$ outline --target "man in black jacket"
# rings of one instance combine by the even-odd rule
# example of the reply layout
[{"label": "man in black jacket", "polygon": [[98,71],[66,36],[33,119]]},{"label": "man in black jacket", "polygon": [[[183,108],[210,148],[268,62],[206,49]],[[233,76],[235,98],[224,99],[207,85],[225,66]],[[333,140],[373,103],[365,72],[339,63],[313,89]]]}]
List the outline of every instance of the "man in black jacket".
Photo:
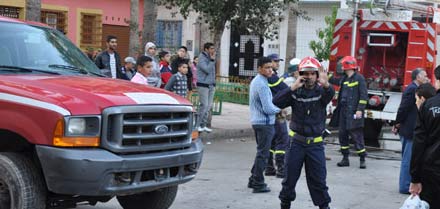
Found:
[{"label": "man in black jacket", "polygon": [[345,75],[340,78],[330,78],[330,83],[341,86],[338,96],[338,104],[336,109],[334,112],[330,125],[335,126],[339,126],[339,139],[341,147],[341,152],[343,155],[343,159],[337,163],[337,166],[342,167],[349,166],[349,134],[354,142],[357,153],[360,157],[360,168],[365,170],[366,166],[365,160],[366,152],[364,145],[363,131],[364,121],[364,117],[363,113],[367,103],[368,96],[366,84],[364,77],[361,74],[357,73],[358,66],[355,58],[351,56],[347,56],[341,59],[340,63]]},{"label": "man in black jacket", "polygon": [[399,133],[400,138],[402,145],[402,158],[400,171],[399,184],[399,192],[407,195],[411,178],[409,169],[410,163],[413,140],[414,131],[416,123],[417,114],[417,110],[415,94],[417,87],[422,84],[428,82],[427,75],[425,69],[417,68],[412,71],[411,75],[412,79],[412,83],[408,85],[403,93],[401,102],[398,110],[396,119],[395,124],[392,129],[394,133]]},{"label": "man in black jacket", "polygon": [[411,183],[408,191],[413,195],[420,195],[421,198],[429,203],[431,208],[435,209],[440,208],[440,90],[440,66],[437,66],[434,73],[436,81],[435,82],[435,86],[437,90],[437,94],[423,103],[418,113],[413,145],[411,160]]},{"label": "man in black jacket", "polygon": [[107,48],[106,50],[97,55],[96,60],[95,58],[95,63],[100,70],[101,68],[101,72],[105,75],[112,78],[119,78],[123,79],[124,78],[121,71],[121,63],[119,54],[116,52],[117,44],[117,37],[112,35],[108,35],[106,40]]}]

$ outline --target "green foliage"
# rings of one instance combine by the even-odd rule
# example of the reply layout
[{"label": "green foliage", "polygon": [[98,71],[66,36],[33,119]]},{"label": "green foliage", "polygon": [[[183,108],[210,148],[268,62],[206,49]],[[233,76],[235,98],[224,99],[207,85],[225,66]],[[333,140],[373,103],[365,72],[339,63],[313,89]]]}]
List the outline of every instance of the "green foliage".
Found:
[{"label": "green foliage", "polygon": [[337,12],[337,7],[332,7],[332,15],[330,16],[326,16],[325,18],[326,28],[321,28],[317,30],[317,34],[319,39],[318,41],[312,40],[309,44],[310,49],[312,50],[317,58],[321,60],[328,60],[330,56],[330,50],[333,39],[334,26],[336,18]]},{"label": "green foliage", "polygon": [[[192,11],[200,13],[203,17],[203,21],[208,24],[213,32],[217,34],[223,32],[226,22],[231,20],[231,24],[242,33],[254,34],[263,36],[267,38],[278,38],[278,33],[279,22],[284,19],[284,12],[289,8],[289,4],[297,4],[299,0],[157,0],[160,5],[166,5],[169,9],[176,6],[180,8],[180,13],[186,18]],[[305,16],[305,12],[294,9],[294,14],[301,16]]]}]

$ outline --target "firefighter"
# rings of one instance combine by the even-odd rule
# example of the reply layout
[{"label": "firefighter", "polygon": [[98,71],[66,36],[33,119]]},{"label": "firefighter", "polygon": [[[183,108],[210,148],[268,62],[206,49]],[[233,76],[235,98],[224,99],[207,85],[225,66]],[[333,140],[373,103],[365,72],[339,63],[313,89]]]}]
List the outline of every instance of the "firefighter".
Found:
[{"label": "firefighter", "polygon": [[289,209],[291,202],[295,200],[296,196],[295,188],[300,175],[304,163],[305,166],[307,183],[314,205],[319,206],[320,209],[328,209],[331,199],[328,193],[328,188],[326,184],[326,163],[322,133],[325,129],[326,113],[326,107],[333,97],[335,93],[333,88],[328,81],[327,75],[323,72],[319,73],[321,65],[315,58],[307,57],[300,62],[299,67],[300,76],[290,87],[282,90],[274,96],[273,103],[277,106],[281,108],[291,107],[292,111],[289,134],[289,142],[285,158],[285,176],[282,182],[282,189],[279,195],[281,202],[281,209]]},{"label": "firefighter", "polygon": [[360,157],[360,168],[365,170],[366,166],[365,160],[366,152],[364,145],[364,138],[363,134],[364,118],[363,113],[366,106],[368,97],[365,79],[361,74],[357,72],[358,68],[357,62],[355,58],[351,56],[345,56],[340,60],[339,65],[344,72],[344,76],[337,78],[331,77],[329,80],[332,84],[340,86],[340,89],[338,97],[338,104],[333,114],[330,125],[335,127],[339,126],[339,139],[343,158],[336,166],[343,167],[349,166],[349,135],[354,142],[355,148],[357,153]]},{"label": "firefighter", "polygon": [[[284,178],[284,157],[288,139],[287,124],[286,125],[285,111],[282,111],[276,115],[275,126],[275,134],[272,140],[269,159],[265,172],[265,176],[275,176],[279,178]],[[283,89],[288,88],[288,86],[283,82],[284,78],[282,77],[280,78],[277,71],[279,67],[279,62],[284,60],[279,58],[278,54],[270,54],[268,57],[272,60],[273,74],[268,80],[269,86],[273,95]],[[276,169],[273,162],[273,161],[275,157],[275,161]]]}]

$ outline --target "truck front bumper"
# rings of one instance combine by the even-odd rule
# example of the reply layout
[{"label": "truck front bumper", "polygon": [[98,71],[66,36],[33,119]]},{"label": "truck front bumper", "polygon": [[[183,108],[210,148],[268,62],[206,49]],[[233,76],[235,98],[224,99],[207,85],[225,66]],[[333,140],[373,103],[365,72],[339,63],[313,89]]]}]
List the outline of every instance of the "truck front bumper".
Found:
[{"label": "truck front bumper", "polygon": [[118,155],[103,149],[84,148],[84,149],[61,148],[37,145],[36,149],[42,168],[49,191],[59,194],[94,196],[106,196],[125,195],[156,190],[165,187],[181,184],[189,181],[194,178],[202,160],[203,150],[203,145],[200,138],[191,144],[191,147],[185,149],[154,153],[142,154]]}]

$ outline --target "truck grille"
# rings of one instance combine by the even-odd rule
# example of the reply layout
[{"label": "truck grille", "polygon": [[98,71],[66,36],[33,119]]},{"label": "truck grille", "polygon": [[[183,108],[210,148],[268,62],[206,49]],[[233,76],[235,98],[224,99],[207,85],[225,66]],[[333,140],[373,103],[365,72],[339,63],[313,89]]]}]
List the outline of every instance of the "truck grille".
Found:
[{"label": "truck grille", "polygon": [[103,147],[117,153],[128,153],[155,152],[168,150],[172,150],[185,148],[191,146],[191,137],[193,116],[191,106],[175,106],[157,105],[145,106],[132,106],[114,107],[108,108],[103,111],[103,129],[101,143]]}]

